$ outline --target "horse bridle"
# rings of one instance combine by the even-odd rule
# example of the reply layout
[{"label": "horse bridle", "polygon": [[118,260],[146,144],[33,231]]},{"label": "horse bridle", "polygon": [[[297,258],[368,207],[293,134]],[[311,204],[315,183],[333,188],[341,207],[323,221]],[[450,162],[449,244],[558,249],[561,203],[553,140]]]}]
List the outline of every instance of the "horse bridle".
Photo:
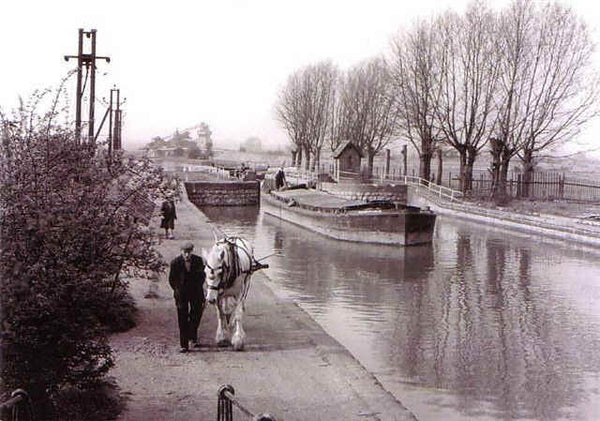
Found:
[{"label": "horse bridle", "polygon": [[221,265],[219,267],[215,268],[211,267],[207,262],[205,262],[205,266],[209,268],[211,272],[212,275],[214,276],[216,270],[221,270],[221,275],[217,284],[216,285],[212,285],[207,282],[207,288],[211,290],[219,291],[220,290],[220,286],[223,281],[224,277],[223,275],[227,272],[229,271],[229,267],[225,261],[223,261]]}]

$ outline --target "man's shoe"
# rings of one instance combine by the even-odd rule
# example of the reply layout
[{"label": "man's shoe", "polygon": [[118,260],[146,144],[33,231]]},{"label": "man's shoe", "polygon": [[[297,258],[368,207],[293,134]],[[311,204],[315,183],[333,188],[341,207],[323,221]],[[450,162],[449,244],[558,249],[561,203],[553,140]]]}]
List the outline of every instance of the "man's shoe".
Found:
[{"label": "man's shoe", "polygon": [[186,347],[182,347],[179,352],[182,353],[186,353],[190,350]]}]

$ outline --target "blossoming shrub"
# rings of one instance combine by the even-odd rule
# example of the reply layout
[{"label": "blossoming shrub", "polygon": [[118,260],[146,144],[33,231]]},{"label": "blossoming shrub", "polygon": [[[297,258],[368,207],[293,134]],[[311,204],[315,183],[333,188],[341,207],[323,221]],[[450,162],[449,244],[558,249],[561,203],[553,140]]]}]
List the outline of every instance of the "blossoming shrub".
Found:
[{"label": "blossoming shrub", "polygon": [[114,363],[107,336],[109,326],[127,327],[120,318],[128,314],[123,309],[132,307],[127,291],[126,276],[139,276],[163,269],[164,263],[153,247],[152,232],[145,226],[150,218],[163,178],[162,170],[154,168],[148,160],[127,158],[121,153],[107,154],[102,145],[76,139],[74,132],[57,123],[56,100],[48,113],[38,113],[45,95],[39,94],[32,103],[24,105],[10,116],[0,113],[0,244],[1,372],[3,389],[25,388],[37,402],[50,402],[62,388],[74,386],[81,389],[97,387]]}]

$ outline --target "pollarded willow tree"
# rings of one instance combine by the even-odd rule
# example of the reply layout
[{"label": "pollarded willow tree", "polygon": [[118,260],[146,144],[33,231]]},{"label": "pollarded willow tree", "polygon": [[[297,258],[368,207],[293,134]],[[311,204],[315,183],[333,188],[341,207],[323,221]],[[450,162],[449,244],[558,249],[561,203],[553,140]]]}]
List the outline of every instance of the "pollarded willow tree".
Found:
[{"label": "pollarded willow tree", "polygon": [[338,69],[331,62],[327,61],[307,66],[295,72],[288,78],[286,86],[280,91],[275,113],[277,118],[288,134],[299,157],[298,165],[301,165],[303,154],[305,159],[304,165],[306,169],[313,169],[318,165],[322,148],[325,141],[331,133],[332,115],[336,92],[336,82],[338,78]]},{"label": "pollarded willow tree", "polygon": [[445,142],[459,152],[460,164],[461,190],[466,193],[471,190],[473,166],[478,156],[487,143],[490,136],[494,131],[494,97],[497,87],[499,71],[497,32],[497,21],[493,13],[479,2],[470,4],[464,16],[452,13],[446,13],[437,20],[434,29],[439,35],[435,57],[439,88],[434,99],[436,122],[443,134]]},{"label": "pollarded willow tree", "polygon": [[523,164],[526,182],[534,170],[536,157],[540,152],[550,149],[555,145],[571,141],[585,123],[597,113],[597,102],[600,87],[598,73],[592,67],[592,56],[594,47],[586,24],[574,14],[572,10],[556,3],[546,6],[537,13],[538,17],[531,58],[534,65],[529,82],[529,96],[525,109],[521,114],[523,121],[521,133],[523,143],[519,156]]},{"label": "pollarded willow tree", "polygon": [[340,73],[336,82],[336,91],[335,100],[332,109],[332,123],[330,127],[329,145],[332,153],[345,141],[348,140],[348,129],[352,122],[353,111],[349,104],[350,98],[344,94],[347,81],[346,73]]},{"label": "pollarded willow tree", "polygon": [[[419,22],[408,31],[400,33],[393,39],[390,63],[394,84],[393,84],[398,116],[397,123],[398,135],[409,140],[416,150],[420,158],[419,177],[429,180],[431,172],[431,161],[441,139],[441,130],[435,123],[435,108],[434,99],[439,96],[440,85],[436,79],[435,43],[437,42],[432,23],[428,22]],[[438,172],[438,177],[442,175]]]},{"label": "pollarded willow tree", "polygon": [[75,133],[60,122],[55,100],[45,112],[44,94],[9,115],[0,112],[2,143],[0,147],[0,237],[0,245],[1,363],[3,386],[9,389],[26,385],[28,391],[37,402],[51,402],[55,393],[65,386],[89,387],[100,382],[114,363],[107,335],[107,326],[127,298],[127,286],[123,274],[142,275],[163,269],[164,263],[154,247],[153,235],[146,225],[163,182],[162,170],[154,168],[149,161],[126,158],[120,152],[110,155],[96,145],[76,142]]},{"label": "pollarded willow tree", "polygon": [[321,152],[323,146],[331,131],[332,119],[332,112],[335,101],[337,82],[339,75],[338,69],[330,62],[323,62],[313,66],[309,67],[305,76],[305,86],[306,100],[310,112],[308,136],[308,150],[314,158],[312,161],[312,169],[319,165]]},{"label": "pollarded willow tree", "polygon": [[494,197],[498,202],[506,199],[505,185],[511,158],[518,156],[522,160],[525,182],[529,181],[535,166],[536,155],[557,145],[571,141],[585,123],[595,114],[598,94],[598,76],[591,70],[591,59],[594,47],[586,24],[575,16],[572,10],[557,3],[549,4],[542,7],[529,0],[515,0],[501,15],[501,22],[498,34],[500,42],[501,81],[498,93],[498,119],[492,148],[494,181]]},{"label": "pollarded willow tree", "polygon": [[527,108],[527,103],[531,98],[530,91],[532,74],[535,74],[535,64],[531,60],[532,39],[535,35],[535,12],[531,3],[518,0],[502,11],[499,17],[498,40],[500,71],[498,89],[496,95],[496,113],[497,123],[495,127],[495,131],[490,139],[492,186],[492,195],[499,204],[506,200],[506,183],[510,161],[521,150],[523,132],[525,121],[523,114]]},{"label": "pollarded willow tree", "polygon": [[297,71],[288,77],[285,87],[278,93],[278,100],[275,109],[276,117],[286,132],[292,144],[292,166],[301,166],[302,162],[302,155],[303,147],[306,137],[307,124],[303,119],[304,117],[302,99],[302,93],[301,74]]},{"label": "pollarded willow tree", "polygon": [[344,77],[339,94],[339,101],[336,107],[335,132],[335,139],[351,141],[365,152],[367,159],[367,176],[372,176],[374,157],[386,148],[396,135],[398,112],[393,91],[393,78],[389,67],[383,58],[377,57],[365,61],[351,68]]}]

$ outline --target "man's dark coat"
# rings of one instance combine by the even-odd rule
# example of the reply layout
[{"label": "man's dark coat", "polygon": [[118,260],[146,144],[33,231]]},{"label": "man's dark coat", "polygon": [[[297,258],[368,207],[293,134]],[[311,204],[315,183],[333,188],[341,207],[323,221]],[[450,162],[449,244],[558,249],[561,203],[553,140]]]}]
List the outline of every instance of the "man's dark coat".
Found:
[{"label": "man's dark coat", "polygon": [[170,265],[169,282],[174,292],[174,297],[176,302],[180,335],[180,345],[184,348],[188,348],[188,341],[197,341],[197,332],[202,315],[205,300],[203,288],[203,284],[205,279],[204,264],[201,257],[192,254],[190,257],[190,270],[188,271],[185,266],[185,261],[182,255],[173,259]]},{"label": "man's dark coat", "polygon": [[185,267],[185,262],[182,254],[172,260],[170,266],[169,283],[174,291],[174,296],[176,300],[180,299],[188,299],[200,296],[204,299],[204,295],[202,287],[205,279],[204,264],[202,258],[193,254],[190,257],[191,264],[189,273]]}]

